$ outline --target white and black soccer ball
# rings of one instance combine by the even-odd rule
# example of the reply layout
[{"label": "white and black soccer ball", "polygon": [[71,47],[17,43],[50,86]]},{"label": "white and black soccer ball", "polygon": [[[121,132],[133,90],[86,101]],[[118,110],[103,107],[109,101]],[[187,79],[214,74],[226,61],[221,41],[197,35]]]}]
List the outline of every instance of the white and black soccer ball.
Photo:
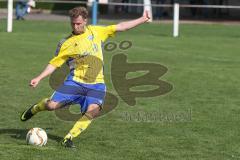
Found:
[{"label": "white and black soccer ball", "polygon": [[47,141],[48,138],[46,133],[43,129],[39,128],[33,128],[29,130],[26,136],[26,140],[27,144],[39,146],[43,146],[46,145]]}]

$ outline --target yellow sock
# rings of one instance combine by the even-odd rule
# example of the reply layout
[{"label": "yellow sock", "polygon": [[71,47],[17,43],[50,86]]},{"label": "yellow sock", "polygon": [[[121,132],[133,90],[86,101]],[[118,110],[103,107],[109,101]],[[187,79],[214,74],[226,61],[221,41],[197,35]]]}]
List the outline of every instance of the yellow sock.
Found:
[{"label": "yellow sock", "polygon": [[41,111],[42,111],[46,110],[46,106],[45,108],[46,102],[50,99],[47,98],[42,99],[39,103],[37,103],[31,110],[32,114],[35,114]]},{"label": "yellow sock", "polygon": [[90,124],[92,120],[85,115],[83,115],[74,125],[72,129],[70,131],[65,137],[66,138],[71,139],[76,137],[82,133]]}]

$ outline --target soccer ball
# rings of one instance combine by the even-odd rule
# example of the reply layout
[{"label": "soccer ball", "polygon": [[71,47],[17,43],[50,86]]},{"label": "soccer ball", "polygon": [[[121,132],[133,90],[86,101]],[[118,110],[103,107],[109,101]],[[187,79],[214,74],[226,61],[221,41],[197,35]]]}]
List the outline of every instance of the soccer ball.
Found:
[{"label": "soccer ball", "polygon": [[39,128],[33,128],[29,130],[26,136],[26,140],[27,144],[39,146],[43,146],[46,145],[47,141],[48,137],[47,139],[47,135],[46,133],[43,129]]}]

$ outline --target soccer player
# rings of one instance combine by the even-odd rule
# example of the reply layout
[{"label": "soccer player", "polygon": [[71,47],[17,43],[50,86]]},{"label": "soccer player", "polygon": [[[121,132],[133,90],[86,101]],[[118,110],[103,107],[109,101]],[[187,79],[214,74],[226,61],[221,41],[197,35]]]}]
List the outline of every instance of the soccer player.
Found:
[{"label": "soccer player", "polygon": [[72,31],[71,35],[59,42],[55,55],[55,56],[41,73],[30,81],[30,86],[34,88],[38,85],[41,80],[51,74],[59,67],[65,63],[69,66],[70,72],[61,87],[56,90],[50,98],[45,98],[33,105],[28,109],[24,111],[20,117],[21,121],[26,121],[39,112],[47,110],[50,111],[62,108],[70,104],[79,104],[83,115],[74,125],[64,138],[61,144],[66,147],[74,147],[72,140],[83,132],[89,125],[94,118],[99,114],[104,101],[106,87],[104,83],[103,66],[102,43],[108,38],[114,36],[115,32],[120,32],[128,30],[148,21],[150,18],[147,11],[144,11],[143,16],[137,19],[119,23],[115,25],[103,26],[97,26],[87,25],[88,11],[83,7],[77,7],[70,10],[69,12]]}]

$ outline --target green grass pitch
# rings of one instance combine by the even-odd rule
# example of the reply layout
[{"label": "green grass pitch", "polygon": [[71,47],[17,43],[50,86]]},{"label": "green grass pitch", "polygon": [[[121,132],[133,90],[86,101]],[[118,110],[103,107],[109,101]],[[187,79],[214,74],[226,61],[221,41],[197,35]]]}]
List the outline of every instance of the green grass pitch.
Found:
[{"label": "green grass pitch", "polygon": [[[120,99],[118,107],[112,112],[94,121],[86,131],[79,138],[75,139],[76,150],[62,148],[58,142],[71,128],[74,122],[67,122],[60,119],[52,112],[42,112],[28,122],[20,122],[19,117],[21,113],[27,106],[40,100],[41,98],[51,96],[53,91],[49,86],[48,78],[42,81],[36,89],[31,89],[28,85],[29,81],[41,71],[53,56],[59,40],[69,34],[70,28],[68,22],[28,21],[14,22],[14,33],[5,33],[6,28],[2,28],[7,22],[1,22],[0,35],[0,78],[0,160],[40,159],[49,160],[54,159],[83,160],[151,160],[161,159],[178,160],[227,160],[240,158],[240,129],[239,125],[240,103],[239,97],[240,93],[239,73],[240,63],[240,38],[239,25],[196,25],[184,24],[180,26],[180,38],[171,38],[172,24],[147,24],[127,32],[118,34],[115,39],[109,39],[119,44],[123,40],[132,40],[133,46],[125,52],[118,49],[113,52],[105,52],[104,56],[105,66],[105,77],[108,91],[117,95],[110,78],[111,59],[115,54],[124,53],[128,56],[128,63],[144,62],[161,64],[168,68],[168,72],[160,78],[172,84],[174,89],[166,95],[149,98],[137,98],[136,106],[130,107]],[[25,144],[25,132],[32,127],[40,127],[46,130],[49,137],[46,147],[33,147]],[[74,106],[72,110],[76,113],[78,107]]]}]

